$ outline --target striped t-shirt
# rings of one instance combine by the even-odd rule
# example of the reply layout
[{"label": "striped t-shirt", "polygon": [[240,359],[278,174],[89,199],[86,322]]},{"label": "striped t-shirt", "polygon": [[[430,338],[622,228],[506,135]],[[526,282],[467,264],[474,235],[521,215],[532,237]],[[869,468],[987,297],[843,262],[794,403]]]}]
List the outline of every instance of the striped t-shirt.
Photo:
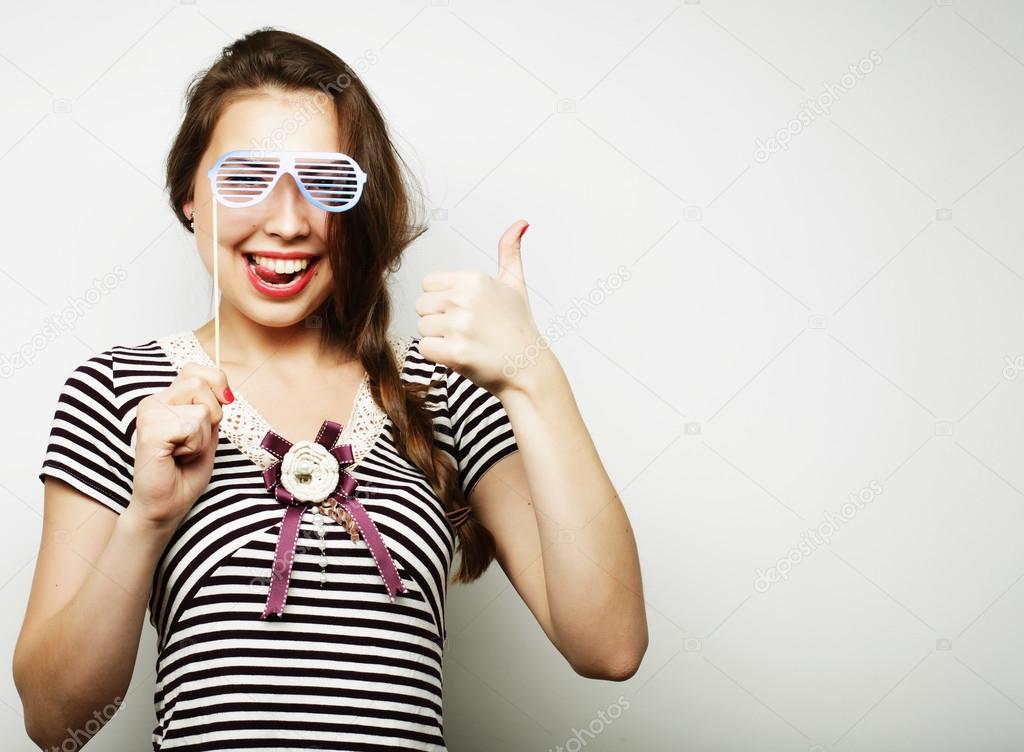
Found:
[{"label": "striped t-shirt", "polygon": [[[267,490],[262,471],[277,459],[259,445],[270,427],[239,390],[224,412],[211,480],[172,536],[155,569],[148,612],[158,635],[153,750],[445,750],[442,702],[442,655],[446,642],[444,601],[457,538],[425,476],[394,448],[392,422],[372,398],[368,377],[363,378],[350,416],[324,416],[345,426],[337,444],[351,444],[354,463],[345,467],[359,482],[359,500],[377,527],[405,587],[392,602],[366,542],[331,519],[322,526],[327,565],[325,583],[321,586],[321,545],[311,506],[303,512],[283,616],[261,619],[285,506]],[[136,408],[141,399],[170,385],[185,361],[214,365],[191,329],[135,346],[116,346],[84,361],[69,375],[60,394],[40,475],[59,478],[119,514],[128,506],[132,494]],[[426,383],[437,377],[444,384],[429,391],[435,441],[454,458],[466,494],[494,463],[518,449],[506,412],[497,397],[449,367],[426,360],[418,351],[419,337],[389,337],[404,381]]]}]

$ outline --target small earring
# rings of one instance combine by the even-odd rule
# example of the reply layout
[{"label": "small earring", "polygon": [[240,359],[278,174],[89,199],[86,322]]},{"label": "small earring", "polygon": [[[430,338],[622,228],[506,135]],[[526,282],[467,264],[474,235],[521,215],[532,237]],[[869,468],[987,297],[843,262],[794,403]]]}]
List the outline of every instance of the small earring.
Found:
[{"label": "small earring", "polygon": [[193,232],[193,234],[195,230],[194,225],[194,212],[190,218],[190,228]]}]

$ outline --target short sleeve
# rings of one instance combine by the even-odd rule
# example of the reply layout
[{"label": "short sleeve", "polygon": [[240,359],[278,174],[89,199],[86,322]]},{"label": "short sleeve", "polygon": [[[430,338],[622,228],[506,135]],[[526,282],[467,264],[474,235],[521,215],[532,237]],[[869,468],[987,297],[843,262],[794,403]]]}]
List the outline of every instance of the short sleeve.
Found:
[{"label": "short sleeve", "polygon": [[43,483],[46,477],[58,478],[119,514],[127,508],[131,499],[133,483],[134,453],[120,419],[114,384],[114,355],[110,350],[91,358],[80,365],[68,376],[59,394],[39,477]]},{"label": "short sleeve", "polygon": [[451,423],[455,457],[464,492],[467,497],[482,476],[501,459],[518,450],[510,420],[500,400],[493,394],[446,365],[443,369],[445,375],[448,413]]}]

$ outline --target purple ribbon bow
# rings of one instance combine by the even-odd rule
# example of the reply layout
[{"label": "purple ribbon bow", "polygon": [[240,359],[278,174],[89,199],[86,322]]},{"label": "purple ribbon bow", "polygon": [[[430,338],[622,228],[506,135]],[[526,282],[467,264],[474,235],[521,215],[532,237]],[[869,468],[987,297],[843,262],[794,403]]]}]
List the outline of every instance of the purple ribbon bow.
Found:
[{"label": "purple ribbon bow", "polygon": [[[299,499],[282,484],[282,465],[286,455],[293,447],[292,443],[272,431],[268,431],[261,443],[262,447],[279,459],[263,472],[266,487],[286,506],[276,547],[271,582],[266,603],[260,618],[265,619],[272,612],[281,618],[288,591],[302,512],[309,503],[321,503],[324,499],[313,501]],[[334,446],[342,431],[341,424],[325,419],[315,441],[337,460],[339,467],[338,482],[325,498],[332,498],[351,515],[368,546],[387,588],[389,599],[394,602],[396,592],[407,592],[406,588],[397,572],[395,565],[374,523],[362,505],[353,495],[358,483],[357,479],[344,468],[354,462],[351,443]]]}]

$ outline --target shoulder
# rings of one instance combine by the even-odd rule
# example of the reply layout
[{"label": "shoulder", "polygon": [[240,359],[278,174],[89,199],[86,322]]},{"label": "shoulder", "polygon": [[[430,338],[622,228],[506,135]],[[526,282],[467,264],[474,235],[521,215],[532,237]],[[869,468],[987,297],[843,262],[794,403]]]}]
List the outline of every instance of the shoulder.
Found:
[{"label": "shoulder", "polygon": [[453,457],[458,470],[462,491],[467,497],[479,480],[493,465],[519,448],[508,415],[498,397],[463,374],[447,365],[435,362],[423,356],[419,349],[421,337],[415,336],[410,342],[403,378],[424,383],[433,382],[428,403],[432,406],[436,441],[441,448]]},{"label": "shoulder", "polygon": [[74,397],[87,397],[94,405],[102,405],[122,418],[125,411],[133,407],[138,400],[132,398],[139,390],[150,391],[161,388],[173,381],[174,369],[163,348],[159,344],[157,337],[139,342],[127,344],[113,344],[103,350],[85,356],[71,366],[65,377],[61,393],[61,401]]},{"label": "shoulder", "polygon": [[444,377],[444,367],[424,357],[419,348],[419,344],[422,338],[417,335],[403,335],[397,336],[393,335],[389,338],[395,351],[396,359],[399,365],[400,374],[403,381],[425,385]]},{"label": "shoulder", "polygon": [[434,411],[434,418],[451,430],[458,434],[457,424],[463,417],[492,407],[497,398],[448,365],[436,362],[424,356],[418,347],[422,337],[412,336],[408,338],[403,365],[402,380],[426,387],[427,403]]},{"label": "shoulder", "polygon": [[[134,424],[133,374],[139,369],[147,370],[156,358],[153,339],[139,343],[112,345],[101,351],[82,356],[67,372],[56,402],[46,449],[38,476],[42,482],[49,476],[60,479],[118,513],[126,509],[131,499],[134,458],[133,436]],[[159,380],[148,376],[136,381],[149,384],[144,389],[158,388]]]},{"label": "shoulder", "polygon": [[114,344],[103,350],[85,356],[71,367],[69,378],[77,376],[88,376],[111,385],[123,369],[124,365],[130,365],[134,363],[160,360],[162,355],[155,338],[135,344]]},{"label": "shoulder", "polygon": [[458,424],[470,424],[482,418],[490,419],[504,412],[501,402],[495,395],[460,372],[445,364],[435,362],[424,356],[419,350],[420,336],[413,336],[410,342],[405,364],[404,379],[424,384],[433,383],[430,392],[443,407],[445,416],[458,433]]},{"label": "shoulder", "polygon": [[154,369],[166,369],[171,367],[172,362],[166,349],[166,344],[173,335],[166,335],[131,344],[114,344],[100,354],[104,357],[109,358],[115,383],[122,381],[126,378],[132,378],[134,374]]},{"label": "shoulder", "polygon": [[435,380],[443,381],[450,386],[469,380],[447,365],[433,361],[423,355],[419,348],[422,337],[414,335],[400,338],[404,342],[403,349],[406,355],[399,360],[403,363],[404,374],[424,382]]}]

